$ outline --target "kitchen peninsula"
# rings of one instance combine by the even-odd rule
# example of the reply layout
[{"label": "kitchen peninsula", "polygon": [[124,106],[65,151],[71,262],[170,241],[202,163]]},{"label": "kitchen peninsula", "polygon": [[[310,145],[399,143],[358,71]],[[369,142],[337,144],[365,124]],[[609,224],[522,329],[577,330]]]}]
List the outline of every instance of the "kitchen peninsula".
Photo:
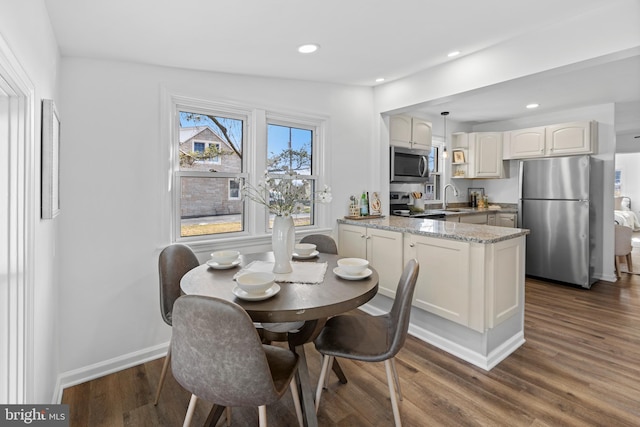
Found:
[{"label": "kitchen peninsula", "polygon": [[359,220],[339,219],[339,251],[341,256],[367,258],[380,274],[379,294],[362,309],[374,315],[389,311],[404,264],[411,258],[416,258],[421,266],[414,297],[409,333],[481,368],[489,370],[524,343],[524,303],[525,239],[528,230],[513,228],[391,216],[387,218]]}]

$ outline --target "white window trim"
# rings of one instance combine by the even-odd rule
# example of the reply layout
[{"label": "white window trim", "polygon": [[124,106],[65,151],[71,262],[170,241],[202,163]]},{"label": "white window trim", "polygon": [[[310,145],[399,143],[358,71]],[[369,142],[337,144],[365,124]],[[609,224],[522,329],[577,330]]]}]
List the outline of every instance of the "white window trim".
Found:
[{"label": "white window trim", "polygon": [[[217,114],[224,114],[230,117],[239,116],[244,118],[244,134],[243,153],[251,153],[243,157],[243,174],[215,173],[215,177],[226,177],[243,178],[255,186],[262,177],[266,168],[266,137],[267,117],[270,123],[286,124],[298,127],[302,125],[315,126],[312,158],[316,181],[316,190],[331,184],[326,179],[327,164],[330,157],[330,148],[326,142],[325,137],[330,122],[327,116],[272,111],[265,108],[254,108],[233,102],[210,101],[175,93],[163,86],[160,91],[163,100],[162,115],[166,124],[161,131],[165,145],[162,150],[168,154],[167,170],[168,174],[168,183],[162,204],[169,208],[162,212],[170,212],[169,218],[162,218],[167,225],[167,241],[188,244],[195,249],[204,251],[208,249],[233,245],[238,249],[269,245],[271,241],[271,232],[268,227],[268,216],[265,207],[246,201],[243,215],[244,231],[225,235],[200,237],[180,237],[180,208],[179,191],[175,191],[176,183],[175,174],[179,167],[177,137],[179,130],[178,110],[205,113],[213,111]],[[296,227],[297,233],[305,234],[311,231],[326,231],[332,229],[333,225],[330,216],[330,205],[315,204],[315,225],[307,227]],[[189,172],[194,177],[204,172]]]}]

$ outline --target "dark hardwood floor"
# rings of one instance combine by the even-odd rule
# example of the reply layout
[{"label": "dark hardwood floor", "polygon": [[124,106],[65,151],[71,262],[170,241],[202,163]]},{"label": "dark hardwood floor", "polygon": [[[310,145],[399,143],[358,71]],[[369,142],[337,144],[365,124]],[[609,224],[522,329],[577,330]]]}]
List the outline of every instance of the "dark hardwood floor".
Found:
[{"label": "dark hardwood floor", "polygon": [[[623,274],[617,283],[599,282],[587,290],[526,279],[525,344],[495,368],[488,372],[460,360],[432,346],[410,337],[397,357],[397,367],[404,397],[400,405],[404,426],[640,426],[640,275]],[[70,404],[71,426],[182,426],[190,394],[182,389],[169,373],[157,408],[152,402],[163,359],[159,359],[64,390],[63,403]],[[383,363],[364,364],[345,360],[340,362],[350,382],[342,386],[332,374],[328,391],[323,392],[318,423],[323,426],[392,426],[393,420]],[[287,393],[280,402],[268,407],[269,426],[297,426],[291,396]],[[233,408],[232,426],[258,425],[257,408]],[[320,355],[308,344],[307,353],[313,383],[317,380],[320,367]],[[202,425],[211,406],[201,400],[192,426]],[[640,270],[640,248],[634,248],[635,269]],[[224,416],[217,425],[225,425]]]}]

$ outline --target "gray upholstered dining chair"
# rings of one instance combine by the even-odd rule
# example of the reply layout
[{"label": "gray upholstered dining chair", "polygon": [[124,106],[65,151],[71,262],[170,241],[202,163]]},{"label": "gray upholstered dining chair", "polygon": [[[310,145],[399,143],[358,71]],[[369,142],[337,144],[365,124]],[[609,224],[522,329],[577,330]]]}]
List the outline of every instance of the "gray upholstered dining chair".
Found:
[{"label": "gray upholstered dining chair", "polygon": [[175,303],[173,311],[172,366],[173,375],[179,384],[192,393],[184,423],[184,427],[190,424],[198,397],[227,408],[235,406],[258,406],[260,426],[267,426],[266,405],[278,401],[289,387],[293,396],[298,422],[302,426],[302,414],[295,377],[298,365],[298,356],[289,349],[262,344],[251,318],[239,305],[222,299],[193,295],[179,297]]},{"label": "gray upholstered dining chair", "polygon": [[[188,246],[180,244],[173,244],[161,250],[158,263],[159,271],[160,305],[162,318],[167,325],[172,326],[172,313],[174,302],[181,296],[180,285],[180,281],[185,274],[192,269],[200,265],[196,256]],[[154,405],[158,404],[160,393],[162,389],[171,357],[171,347],[169,347],[163,366],[156,393]]]},{"label": "gray upholstered dining chair", "polygon": [[339,315],[329,319],[317,338],[314,342],[316,348],[324,357],[316,394],[316,412],[318,408],[325,377],[334,357],[338,357],[367,362],[384,362],[394,417],[396,427],[402,425],[396,395],[396,391],[402,400],[399,380],[393,359],[403,346],[408,332],[412,299],[419,271],[418,260],[412,259],[405,266],[397,288],[394,302],[389,313],[378,316],[373,316],[354,314]]},{"label": "gray upholstered dining chair", "polygon": [[337,246],[335,240],[331,237],[327,235],[317,234],[313,234],[303,237],[300,241],[300,243],[308,243],[315,244],[318,251],[322,253],[333,254],[337,254],[338,252]]}]

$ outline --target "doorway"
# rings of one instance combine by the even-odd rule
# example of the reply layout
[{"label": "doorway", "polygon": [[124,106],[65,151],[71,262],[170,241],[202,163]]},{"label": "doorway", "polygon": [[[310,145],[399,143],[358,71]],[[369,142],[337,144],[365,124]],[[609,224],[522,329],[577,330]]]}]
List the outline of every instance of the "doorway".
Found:
[{"label": "doorway", "polygon": [[4,314],[0,326],[0,374],[0,402],[12,404],[27,403],[33,363],[32,293],[34,272],[33,267],[35,212],[35,190],[34,177],[38,176],[35,169],[34,102],[34,88],[4,40],[0,36],[0,313]]}]

